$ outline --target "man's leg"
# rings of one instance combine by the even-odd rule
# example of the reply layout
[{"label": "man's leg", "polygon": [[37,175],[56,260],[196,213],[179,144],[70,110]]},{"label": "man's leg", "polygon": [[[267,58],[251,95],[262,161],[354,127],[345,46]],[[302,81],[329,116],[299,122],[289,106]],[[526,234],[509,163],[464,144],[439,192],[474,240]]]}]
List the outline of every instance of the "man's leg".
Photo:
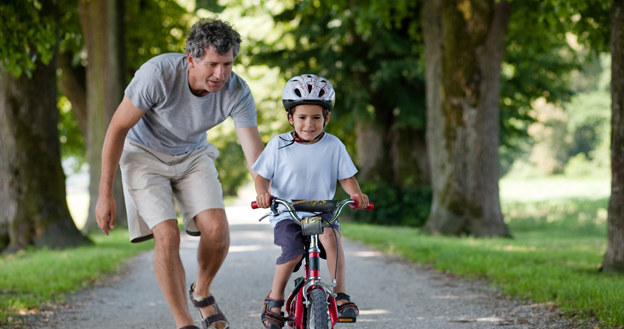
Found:
[{"label": "man's leg", "polygon": [[[224,209],[209,209],[201,212],[195,217],[196,224],[201,234],[197,254],[199,272],[195,284],[194,290],[195,296],[205,298],[211,296],[210,288],[213,280],[224,261],[227,255],[230,243],[229,230],[226,214]],[[216,309],[212,306],[201,308],[202,316],[207,317],[216,313]]]},{"label": "man's leg", "polygon": [[193,325],[194,321],[188,311],[186,291],[185,274],[179,252],[180,240],[180,233],[178,228],[177,221],[172,219],[163,222],[155,226],[153,230],[155,242],[154,253],[154,268],[157,280],[161,290],[168,304],[176,323],[176,327],[179,328],[189,325]]}]

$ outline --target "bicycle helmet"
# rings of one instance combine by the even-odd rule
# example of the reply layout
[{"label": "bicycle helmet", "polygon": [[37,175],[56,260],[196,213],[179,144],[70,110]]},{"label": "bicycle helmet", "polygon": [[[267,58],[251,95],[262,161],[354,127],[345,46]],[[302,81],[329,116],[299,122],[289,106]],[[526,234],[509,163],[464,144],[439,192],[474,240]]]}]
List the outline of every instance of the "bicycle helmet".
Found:
[{"label": "bicycle helmet", "polygon": [[327,79],[311,74],[304,74],[304,75],[293,77],[287,82],[283,90],[282,97],[282,101],[284,106],[287,111],[296,106],[302,104],[313,104],[320,105],[331,111],[334,105],[335,99],[335,92],[331,84]]}]

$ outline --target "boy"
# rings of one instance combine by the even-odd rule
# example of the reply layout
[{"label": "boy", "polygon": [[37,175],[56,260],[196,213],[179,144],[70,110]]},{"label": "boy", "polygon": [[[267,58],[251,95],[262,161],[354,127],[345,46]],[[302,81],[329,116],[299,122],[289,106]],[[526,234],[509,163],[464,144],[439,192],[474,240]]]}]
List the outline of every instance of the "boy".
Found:
[{"label": "boy", "polygon": [[[287,113],[288,120],[294,131],[279,135],[271,140],[252,168],[257,174],[255,181],[258,207],[269,208],[271,195],[285,199],[316,200],[328,200],[334,197],[337,180],[350,196],[360,200],[358,208],[363,209],[368,206],[368,196],[362,193],[355,177],[357,170],[348,154],[344,145],[338,138],[323,131],[324,127],[329,121],[335,98],[335,93],[329,81],[311,74],[307,74],[289,79],[283,91],[282,100]],[[282,254],[277,260],[272,287],[265,301],[261,319],[266,328],[275,329],[284,327],[284,319],[281,315],[281,309],[284,304],[284,290],[293,271],[305,252],[303,239],[300,225],[292,220],[287,212],[270,219],[274,229],[274,243],[282,248]],[[340,317],[356,317],[360,311],[345,292],[345,260],[339,232],[339,224],[335,223],[333,227],[325,227],[319,239],[327,253],[327,262],[330,274],[336,282],[334,290],[337,294],[336,302]],[[304,212],[301,216],[310,216]]]}]

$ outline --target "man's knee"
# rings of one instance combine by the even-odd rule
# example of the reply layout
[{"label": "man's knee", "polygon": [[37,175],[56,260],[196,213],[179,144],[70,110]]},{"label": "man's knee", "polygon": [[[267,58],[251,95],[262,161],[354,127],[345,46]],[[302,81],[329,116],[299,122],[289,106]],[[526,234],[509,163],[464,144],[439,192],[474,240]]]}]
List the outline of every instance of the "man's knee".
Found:
[{"label": "man's knee", "polygon": [[156,225],[152,230],[154,235],[155,245],[156,248],[168,250],[170,249],[177,250],[180,244],[180,234],[178,226],[176,220],[166,220]]},{"label": "man's knee", "polygon": [[201,234],[202,239],[209,239],[217,248],[217,245],[222,244],[225,248],[229,247],[229,229],[226,215],[224,209],[209,209],[203,211],[196,216],[195,220]]}]

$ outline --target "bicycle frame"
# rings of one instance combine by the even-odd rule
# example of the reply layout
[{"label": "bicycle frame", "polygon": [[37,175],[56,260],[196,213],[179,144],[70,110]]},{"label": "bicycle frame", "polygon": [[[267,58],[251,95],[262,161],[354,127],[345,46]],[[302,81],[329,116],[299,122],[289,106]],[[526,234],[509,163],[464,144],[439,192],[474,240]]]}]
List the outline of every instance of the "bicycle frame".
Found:
[{"label": "bicycle frame", "polygon": [[[309,243],[306,243],[307,249],[303,259],[304,277],[295,280],[295,287],[286,300],[286,321],[289,326],[301,329],[306,329],[306,316],[310,316],[311,295],[313,290],[321,290],[325,296],[331,327],[333,329],[335,324],[339,322],[355,322],[355,319],[347,319],[343,321],[339,318],[335,298],[332,290],[335,285],[335,281],[331,284],[324,283],[321,278],[320,271],[320,248],[317,228],[312,228],[316,233],[308,235]],[[352,208],[356,208],[357,200],[348,199],[338,202],[330,200],[306,200],[291,202],[281,198],[273,197],[271,211],[260,219],[261,220],[270,215],[277,215],[281,213],[278,209],[277,204],[283,204],[293,219],[302,225],[302,230],[306,231],[306,218],[300,218],[296,211],[308,211],[312,212],[325,211],[333,211],[333,216],[323,224],[320,222],[316,225],[326,226],[330,225],[337,220],[343,208],[348,205]],[[370,203],[367,209],[372,210],[374,205]],[[257,208],[257,204],[252,201],[252,208]]]},{"label": "bicycle frame", "polygon": [[304,323],[305,317],[306,305],[309,305],[309,292],[313,289],[321,289],[327,297],[331,329],[339,320],[334,294],[331,291],[335,284],[329,285],[321,281],[320,272],[320,248],[318,242],[318,235],[312,235],[310,238],[310,246],[304,258],[304,276],[295,287],[293,291],[286,300],[286,314],[288,314],[288,322],[293,323],[296,328],[306,328]]}]

